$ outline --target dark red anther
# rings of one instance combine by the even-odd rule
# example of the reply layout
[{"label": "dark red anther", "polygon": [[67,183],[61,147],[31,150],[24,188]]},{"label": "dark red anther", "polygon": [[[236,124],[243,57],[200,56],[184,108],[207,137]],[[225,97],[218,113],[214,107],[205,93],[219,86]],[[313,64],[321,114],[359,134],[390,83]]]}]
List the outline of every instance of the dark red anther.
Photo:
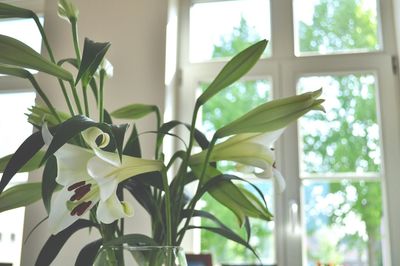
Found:
[{"label": "dark red anther", "polygon": [[276,168],[276,162],[274,162],[272,166],[274,168]]},{"label": "dark red anther", "polygon": [[81,186],[75,189],[75,193],[70,199],[70,201],[80,200],[81,199],[90,191],[91,185],[92,184],[87,184],[83,186]]},{"label": "dark red anther", "polygon": [[83,215],[90,206],[92,202],[93,201],[89,201],[87,202],[83,202],[81,203],[72,210],[70,214],[72,215],[70,216],[78,215],[76,216],[80,216]]},{"label": "dark red anther", "polygon": [[72,185],[68,187],[68,191],[70,191],[75,190],[75,189],[84,185],[85,185],[85,181],[81,181],[76,183],[75,183]]}]

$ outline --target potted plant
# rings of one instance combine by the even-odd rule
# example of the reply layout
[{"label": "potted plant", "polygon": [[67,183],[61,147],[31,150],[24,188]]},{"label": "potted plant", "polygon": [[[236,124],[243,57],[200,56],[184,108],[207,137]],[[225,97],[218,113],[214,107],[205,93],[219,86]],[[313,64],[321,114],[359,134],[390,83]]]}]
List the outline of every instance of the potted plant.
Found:
[{"label": "potted plant", "polygon": [[[23,142],[16,152],[0,159],[0,170],[3,174],[0,183],[0,211],[28,205],[41,199],[48,214],[49,236],[36,261],[36,265],[49,265],[70,236],[80,229],[87,228],[100,233],[101,238],[83,247],[76,261],[76,265],[120,265],[129,264],[125,260],[134,260],[141,265],[186,265],[182,251],[179,247],[186,232],[196,228],[207,230],[240,244],[253,251],[248,241],[229,228],[213,214],[196,209],[196,204],[206,192],[236,215],[239,224],[247,228],[247,234],[251,234],[250,217],[270,221],[273,217],[268,208],[261,191],[249,182],[230,173],[225,173],[218,168],[217,161],[226,160],[262,170],[258,175],[261,179],[275,177],[283,188],[284,180],[275,166],[274,152],[271,146],[288,124],[311,110],[323,110],[320,90],[264,103],[216,131],[210,140],[195,126],[199,110],[209,99],[239,79],[255,65],[267,45],[267,41],[263,40],[249,47],[231,59],[197,100],[190,124],[175,120],[164,122],[157,106],[146,104],[136,103],[108,112],[103,103],[104,80],[112,76],[112,67],[105,57],[111,43],[98,43],[86,38],[81,54],[77,33],[78,11],[74,5],[66,0],[59,0],[59,17],[66,19],[71,25],[75,57],[56,60],[43,28],[34,12],[0,2],[0,18],[31,18],[36,22],[49,56],[45,58],[18,40],[0,34],[0,73],[28,79],[43,101],[43,105],[33,106],[28,112],[28,121],[38,130]],[[124,231],[124,220],[133,216],[134,211],[130,202],[124,200],[124,192],[129,193],[141,204],[151,217],[152,235],[130,234]],[[34,69],[52,76],[58,80],[68,108],[67,112],[60,111],[47,97],[34,77],[26,68]],[[140,135],[133,122],[147,115],[156,115],[155,129],[151,133],[155,135],[155,149],[153,158],[141,158]],[[4,190],[12,178],[17,172],[28,172],[43,167],[43,182],[22,184]],[[163,152],[163,142],[166,134],[185,144],[168,159]],[[195,226],[190,223],[192,217],[201,217],[215,223],[213,227]],[[95,97],[97,118],[89,118],[88,97]],[[173,129],[179,126],[186,128],[189,134],[187,139],[174,134]],[[188,184],[197,186],[193,195],[185,192]],[[239,186],[240,182],[250,183],[255,192]],[[65,63],[77,68],[73,74],[65,68]],[[129,124],[118,124],[119,119],[132,120]],[[198,146],[203,150],[195,153],[194,146]]]}]

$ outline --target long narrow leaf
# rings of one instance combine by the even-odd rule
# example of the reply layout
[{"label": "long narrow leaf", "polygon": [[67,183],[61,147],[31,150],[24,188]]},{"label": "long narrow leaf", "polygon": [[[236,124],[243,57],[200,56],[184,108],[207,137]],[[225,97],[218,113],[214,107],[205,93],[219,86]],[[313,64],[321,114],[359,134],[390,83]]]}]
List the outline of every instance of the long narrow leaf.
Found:
[{"label": "long narrow leaf", "polygon": [[83,54],[82,55],[82,60],[77,77],[76,82],[77,84],[81,80],[83,87],[86,88],[96,71],[101,63],[111,44],[109,43],[102,43],[94,42],[87,38],[85,38]]},{"label": "long narrow leaf", "polygon": [[0,18],[4,19],[5,18],[33,18],[34,14],[34,12],[30,10],[18,7],[4,3],[0,3]]},{"label": "long narrow leaf", "polygon": [[0,182],[0,194],[4,189],[10,181],[15,174],[18,173],[23,166],[44,146],[44,143],[40,132],[36,132],[26,139],[12,156],[9,161],[4,171],[2,178]]},{"label": "long narrow leaf", "polygon": [[35,183],[25,183],[16,185],[4,191],[0,196],[0,212],[10,210],[15,208],[27,206],[41,199],[41,185],[40,181]]},{"label": "long narrow leaf", "polygon": [[35,266],[45,266],[50,265],[57,256],[61,249],[69,238],[75,233],[80,230],[86,228],[96,226],[91,221],[80,219],[67,228],[56,235],[52,235],[46,242],[42,248],[36,261]]},{"label": "long narrow leaf", "polygon": [[238,235],[232,231],[231,230],[227,230],[224,228],[218,227],[198,226],[188,226],[188,230],[195,229],[200,229],[209,231],[222,236],[223,237],[230,240],[242,245],[251,251],[252,251],[255,256],[259,259],[259,257],[255,251],[250,245],[248,242]]},{"label": "long narrow leaf", "polygon": [[96,258],[96,256],[102,244],[103,239],[99,239],[97,240],[92,242],[86,245],[79,253],[75,263],[75,266],[84,266],[93,265],[94,262]]},{"label": "long narrow leaf", "polygon": [[25,44],[13,38],[4,35],[0,35],[0,63],[3,64],[38,70],[68,81],[73,81],[73,77],[71,73],[46,59],[41,55]]},{"label": "long narrow leaf", "polygon": [[[44,151],[39,150],[29,161],[18,170],[18,173],[25,172],[29,172],[37,169],[41,167],[40,163],[45,153]],[[11,159],[13,155],[14,154],[11,154],[0,158],[0,173],[2,173],[4,172],[7,165]]]},{"label": "long narrow leaf", "polygon": [[47,161],[45,167],[43,171],[42,188],[42,199],[46,210],[49,215],[50,211],[50,204],[52,195],[55,190],[57,186],[56,180],[57,174],[57,161],[55,157],[56,156],[51,156]]},{"label": "long narrow leaf", "polygon": [[122,119],[130,119],[134,120],[135,119],[139,119],[151,113],[156,111],[158,109],[157,106],[153,105],[137,104],[130,104],[132,105],[125,106],[114,111],[111,114],[112,117]]},{"label": "long narrow leaf", "polygon": [[259,59],[265,49],[267,45],[266,39],[252,45],[235,56],[228,62],[217,76],[204,92],[198,99],[199,104],[203,104],[221,90],[227,87],[247,73],[256,63]]},{"label": "long narrow leaf", "polygon": [[141,149],[138,134],[136,127],[134,125],[130,136],[126,144],[124,149],[123,154],[135,157],[141,158]]}]

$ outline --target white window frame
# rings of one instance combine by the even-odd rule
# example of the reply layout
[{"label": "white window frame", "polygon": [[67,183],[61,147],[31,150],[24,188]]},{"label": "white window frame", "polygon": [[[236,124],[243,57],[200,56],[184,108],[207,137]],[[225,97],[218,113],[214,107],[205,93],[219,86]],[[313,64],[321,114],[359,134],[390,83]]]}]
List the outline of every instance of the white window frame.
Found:
[{"label": "white window frame", "polygon": [[[380,13],[379,19],[381,28],[381,49],[375,52],[363,53],[354,53],[295,57],[292,0],[270,0],[271,13],[272,57],[267,59],[261,59],[256,65],[244,78],[253,79],[264,76],[272,76],[274,98],[290,96],[296,94],[296,84],[300,76],[361,72],[376,73],[379,105],[377,110],[381,129],[382,165],[381,175],[383,211],[386,236],[383,246],[384,266],[400,265],[400,254],[398,250],[400,243],[400,216],[397,204],[399,197],[400,179],[397,175],[400,171],[400,149],[399,84],[398,70],[393,70],[392,63],[397,60],[397,55],[393,14],[393,4],[391,0],[380,0],[378,5]],[[278,265],[286,265],[291,266],[302,265],[302,239],[300,233],[293,233],[289,210],[293,203],[300,205],[301,195],[301,181],[299,176],[298,134],[296,125],[291,125],[277,144],[277,153],[278,163],[289,184],[283,194],[275,196],[275,217],[277,261]],[[191,0],[178,0],[179,12],[178,53],[177,81],[174,100],[176,104],[176,118],[183,121],[190,121],[190,110],[193,110],[199,81],[210,80],[216,75],[226,62],[216,61],[200,63],[189,63],[189,13]],[[195,2],[211,2],[214,0],[195,0]],[[296,220],[302,221],[300,209]]]}]

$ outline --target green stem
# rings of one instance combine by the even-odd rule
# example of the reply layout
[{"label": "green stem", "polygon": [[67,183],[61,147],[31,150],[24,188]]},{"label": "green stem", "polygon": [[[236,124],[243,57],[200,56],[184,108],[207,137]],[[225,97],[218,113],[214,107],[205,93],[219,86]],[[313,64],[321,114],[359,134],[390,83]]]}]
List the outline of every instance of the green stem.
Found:
[{"label": "green stem", "polygon": [[71,19],[70,21],[71,23],[73,38],[74,47],[77,61],[79,67],[81,63],[81,56],[80,52],[78,36],[77,21],[76,19]]},{"label": "green stem", "polygon": [[171,214],[171,203],[169,187],[168,182],[168,177],[167,177],[165,169],[164,169],[161,171],[162,175],[163,186],[165,194],[165,206],[166,208],[165,212],[166,216],[166,227],[167,241],[166,245],[168,246],[172,246],[172,233]]},{"label": "green stem", "polygon": [[42,90],[36,80],[33,75],[29,73],[29,74],[28,78],[31,83],[39,95],[45,103],[58,122],[61,123],[62,121],[59,116],[55,109],[49,100],[46,95]]},{"label": "green stem", "polygon": [[87,91],[87,87],[83,87],[83,94],[84,100],[85,116],[88,117],[89,117],[89,107],[88,100]]},{"label": "green stem", "polygon": [[161,143],[162,145],[161,139],[161,135],[159,131],[161,126],[161,114],[157,106],[155,106],[154,111],[156,115],[157,134],[156,139],[156,143],[155,158],[156,160],[159,159],[160,154]]},{"label": "green stem", "polygon": [[[107,242],[114,239],[115,238],[114,236],[113,229],[111,224],[105,224],[101,223],[100,226],[100,231],[104,242]],[[108,247],[105,247],[106,251],[108,263],[107,265],[114,266],[118,266],[118,263],[115,252],[112,248]]]},{"label": "green stem", "polygon": [[99,115],[99,119],[100,123],[104,122],[104,83],[105,75],[106,73],[104,69],[101,69],[100,72],[100,86],[98,94],[98,101]]},{"label": "green stem", "polygon": [[179,241],[178,239],[177,245],[180,245],[183,239],[186,230],[189,225],[190,221],[193,216],[196,204],[199,199],[197,196],[204,182],[206,171],[208,167],[210,157],[215,144],[218,138],[214,135],[211,141],[208,149],[206,155],[203,165],[197,188],[195,194],[195,196],[190,203],[188,207],[189,212],[189,216],[187,217],[184,225],[181,231],[182,232],[183,232],[179,237]]},{"label": "green stem", "polygon": [[70,81],[70,86],[72,91],[75,102],[78,109],[79,114],[83,114],[82,108],[81,105],[78,94],[77,95],[77,91],[75,86],[72,81],[71,83]]},{"label": "green stem", "polygon": [[[33,19],[35,22],[38,28],[42,38],[42,40],[52,62],[56,64],[56,61],[50,45],[49,43],[43,27],[39,19],[36,14],[33,14]],[[69,111],[72,116],[74,116],[74,112],[72,106],[65,88],[64,84],[61,79],[58,79],[59,84],[62,89],[62,92],[68,107]]]}]

